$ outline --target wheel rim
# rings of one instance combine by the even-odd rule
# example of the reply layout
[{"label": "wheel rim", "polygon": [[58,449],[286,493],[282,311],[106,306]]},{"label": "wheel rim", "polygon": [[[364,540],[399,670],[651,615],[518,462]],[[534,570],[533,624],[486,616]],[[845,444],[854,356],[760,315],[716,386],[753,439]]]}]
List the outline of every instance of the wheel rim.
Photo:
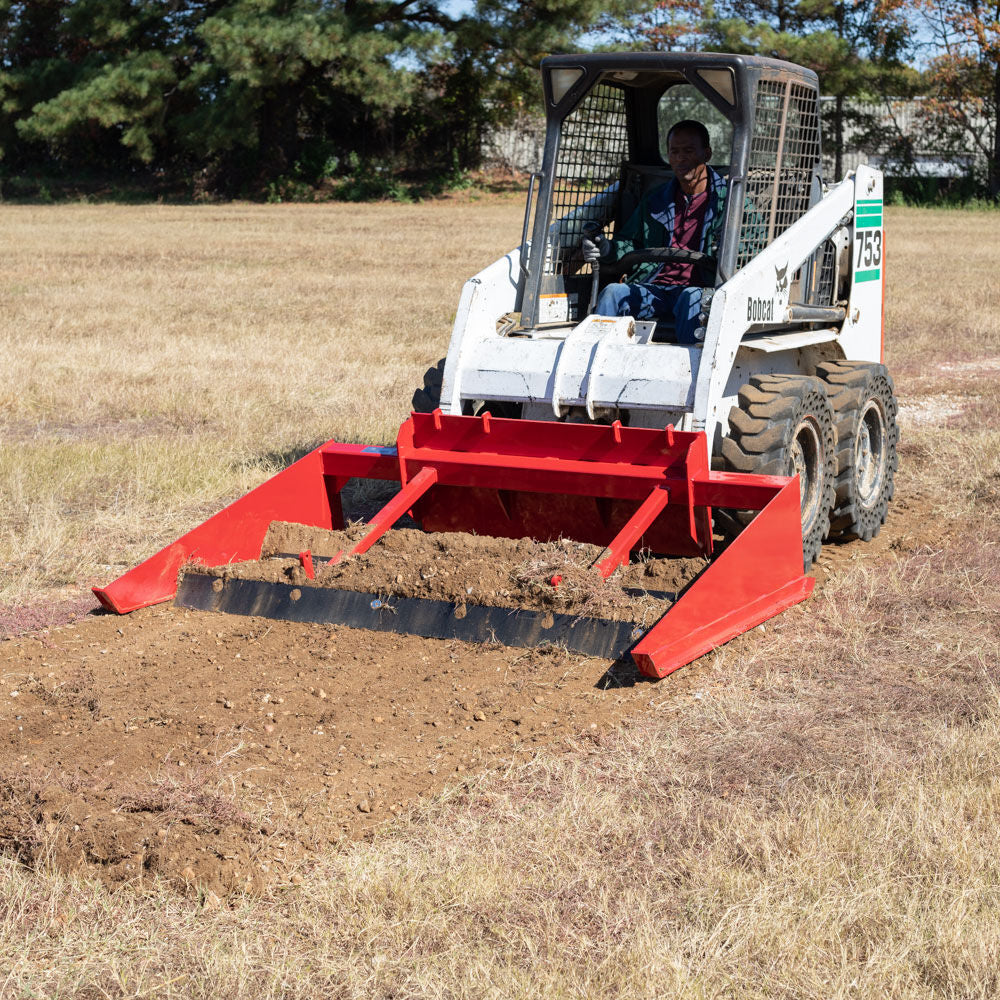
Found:
[{"label": "wheel rim", "polygon": [[808,534],[822,504],[822,453],[821,436],[814,420],[808,417],[798,427],[791,447],[791,467],[790,474],[799,476],[802,524],[804,533]]},{"label": "wheel rim", "polygon": [[854,463],[857,495],[860,503],[868,509],[876,503],[884,488],[887,464],[887,431],[884,413],[876,400],[872,399],[868,401],[861,413],[855,443],[855,459]]}]

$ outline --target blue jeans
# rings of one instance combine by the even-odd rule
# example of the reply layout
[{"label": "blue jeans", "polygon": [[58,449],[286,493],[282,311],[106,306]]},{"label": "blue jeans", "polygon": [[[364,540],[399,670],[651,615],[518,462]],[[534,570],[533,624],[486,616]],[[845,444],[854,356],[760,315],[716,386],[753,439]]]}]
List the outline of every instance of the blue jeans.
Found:
[{"label": "blue jeans", "polygon": [[632,316],[638,319],[665,318],[675,320],[677,340],[684,345],[696,343],[694,332],[698,326],[702,292],[702,288],[648,284],[611,283],[603,289],[598,299],[595,312],[599,315],[610,316]]}]

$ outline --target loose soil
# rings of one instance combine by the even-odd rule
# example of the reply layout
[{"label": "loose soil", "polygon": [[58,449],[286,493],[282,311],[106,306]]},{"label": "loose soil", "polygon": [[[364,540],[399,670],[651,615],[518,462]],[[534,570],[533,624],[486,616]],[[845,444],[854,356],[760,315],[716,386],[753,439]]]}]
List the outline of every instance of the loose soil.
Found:
[{"label": "loose soil", "polygon": [[[378,823],[401,821],[418,798],[476,781],[482,771],[556,742],[572,753],[656,698],[683,701],[705,684],[710,655],[656,684],[644,681],[629,664],[582,658],[556,648],[522,650],[197,612],[162,605],[121,618],[94,610],[86,618],[0,641],[0,851],[33,866],[51,866],[141,888],[156,876],[169,879],[183,891],[230,894],[296,883],[318,850],[368,834]],[[586,567],[596,550],[567,543],[539,546],[471,537],[434,539],[399,529],[363,558],[320,571],[320,585],[355,586],[381,571],[381,585],[449,599],[502,595],[497,601],[549,601],[548,606],[615,608],[620,595],[604,604]],[[885,528],[875,542],[826,546],[817,569],[819,585],[848,560],[871,560],[941,542],[941,531],[921,497],[898,497]],[[628,579],[641,589],[676,590],[697,566],[646,562],[631,569]],[[348,537],[276,530],[269,542],[272,551],[334,552]],[[297,581],[298,561],[277,560],[270,570]],[[555,571],[565,576],[558,588],[546,581]]]},{"label": "loose soil", "polygon": [[297,554],[308,550],[315,559],[328,559],[349,550],[364,533],[364,526],[353,526],[346,531],[329,531],[276,521],[264,541],[262,559],[209,568],[190,565],[188,571],[221,577],[289,583],[301,588],[312,586],[371,592],[390,597],[421,597],[461,604],[478,604],[556,612],[650,625],[667,611],[679,591],[705,567],[707,560],[641,557],[605,581],[592,565],[604,550],[597,546],[564,539],[547,543],[450,533],[429,533],[407,528],[390,530],[369,551],[336,563],[316,563],[314,580],[308,577]]}]

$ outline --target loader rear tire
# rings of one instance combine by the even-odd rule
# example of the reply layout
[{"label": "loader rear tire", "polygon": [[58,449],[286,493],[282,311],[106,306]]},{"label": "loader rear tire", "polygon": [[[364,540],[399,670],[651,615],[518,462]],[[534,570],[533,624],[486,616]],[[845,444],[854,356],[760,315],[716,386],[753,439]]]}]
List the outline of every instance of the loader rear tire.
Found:
[{"label": "loader rear tire", "polygon": [[[799,475],[801,507],[804,569],[808,569],[816,558],[829,529],[830,513],[834,503],[836,466],[834,415],[823,381],[805,376],[773,374],[754,377],[739,390],[739,405],[732,408],[729,415],[730,435],[722,441],[722,454],[727,468],[732,471],[770,475]],[[744,524],[753,518],[754,512],[740,512],[737,516]]]},{"label": "loader rear tire", "polygon": [[442,358],[425,372],[422,388],[418,388],[413,395],[411,404],[413,412],[431,413],[440,406],[443,373],[446,359]]},{"label": "loader rear tire", "polygon": [[897,408],[893,382],[884,365],[874,363],[840,361],[823,363],[817,367],[817,374],[825,381],[833,409],[837,439],[837,466],[834,508],[831,515],[830,537],[868,541],[877,535],[887,516],[889,503],[894,495],[894,478],[898,465],[898,441]]}]

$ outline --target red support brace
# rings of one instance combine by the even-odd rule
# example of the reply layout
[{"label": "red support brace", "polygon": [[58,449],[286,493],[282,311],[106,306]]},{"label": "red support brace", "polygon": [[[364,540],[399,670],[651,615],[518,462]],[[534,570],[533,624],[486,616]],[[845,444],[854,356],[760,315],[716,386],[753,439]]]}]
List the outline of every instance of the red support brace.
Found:
[{"label": "red support brace", "polygon": [[[346,555],[351,556],[362,554],[372,547],[413,504],[437,482],[437,471],[432,467],[424,467],[369,521],[370,529]],[[331,560],[332,564],[339,563],[345,554],[342,550]]]},{"label": "red support brace", "polygon": [[638,540],[660,514],[669,501],[669,489],[659,485],[650,494],[618,534],[593,563],[603,578],[608,578],[619,566],[628,565],[630,552]]},{"label": "red support brace", "polygon": [[299,553],[299,558],[300,564],[307,578],[311,580],[315,578],[315,573],[311,550],[306,549]]},{"label": "red support brace", "polygon": [[664,617],[651,628],[632,650],[632,656],[644,675],[658,679],[808,597],[816,582],[803,574],[798,479],[790,479],[756,517],[702,573]]}]

